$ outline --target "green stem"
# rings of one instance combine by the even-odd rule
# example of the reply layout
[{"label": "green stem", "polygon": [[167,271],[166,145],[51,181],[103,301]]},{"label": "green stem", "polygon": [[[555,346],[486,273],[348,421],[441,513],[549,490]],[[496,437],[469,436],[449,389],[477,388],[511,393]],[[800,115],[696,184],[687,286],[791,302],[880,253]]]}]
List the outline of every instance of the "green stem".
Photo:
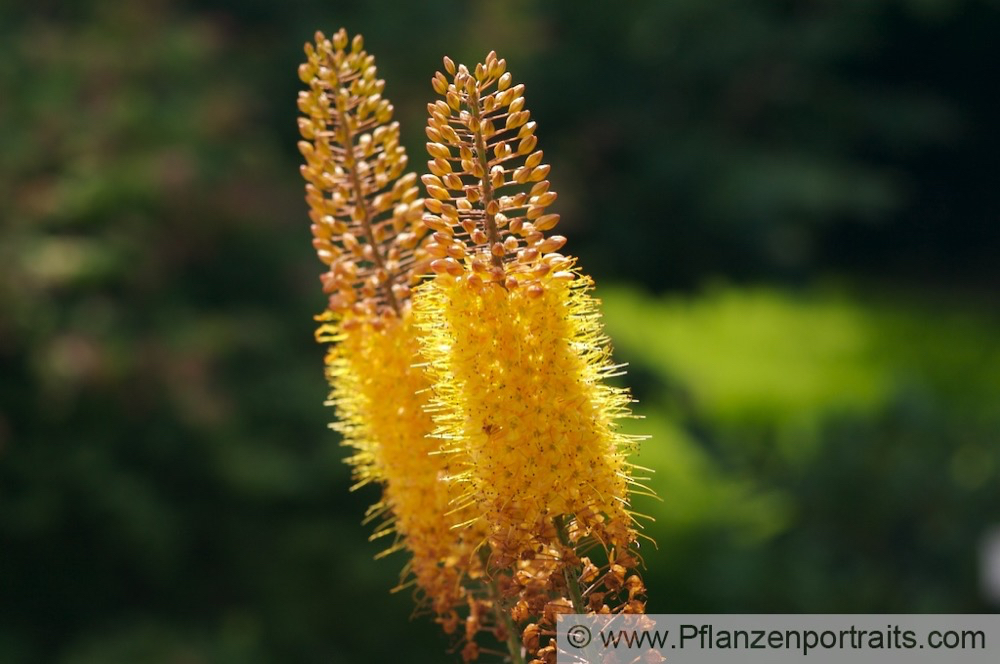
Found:
[{"label": "green stem", "polygon": [[[564,576],[574,611],[578,614],[583,614],[587,613],[577,576],[578,569],[566,565],[563,570]],[[569,520],[569,515],[564,515],[555,516],[554,523],[560,543],[565,547],[573,550],[573,546],[569,538],[568,529],[567,525]]]},{"label": "green stem", "polygon": [[[488,585],[496,617],[505,627],[507,634],[506,643],[510,657],[511,664],[526,664],[522,651],[522,646],[517,628],[513,620],[503,605],[502,596],[495,578],[491,578]],[[485,546],[480,549],[480,558],[482,562],[484,575],[489,573],[488,567],[489,551]]]}]

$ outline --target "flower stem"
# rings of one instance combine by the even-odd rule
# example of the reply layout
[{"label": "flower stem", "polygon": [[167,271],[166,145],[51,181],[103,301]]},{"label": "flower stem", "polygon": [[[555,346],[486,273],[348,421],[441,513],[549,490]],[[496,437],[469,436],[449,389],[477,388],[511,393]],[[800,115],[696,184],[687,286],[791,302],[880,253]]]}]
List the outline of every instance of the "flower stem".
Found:
[{"label": "flower stem", "polygon": [[[498,621],[503,624],[507,634],[506,643],[510,657],[511,664],[525,664],[518,630],[513,620],[503,605],[502,596],[496,578],[490,578],[488,586],[493,603],[494,611]],[[485,545],[479,552],[485,574],[489,573],[488,567],[489,551]]]},{"label": "flower stem", "polygon": [[[340,95],[336,95],[336,105],[337,121],[344,131],[345,140],[342,146],[345,156],[343,164],[349,172],[357,210],[359,211],[360,221],[366,239],[372,250],[372,262],[379,268],[385,270],[386,264],[382,254],[384,250],[376,240],[372,220],[372,211],[369,207],[354,151],[355,150],[354,139],[355,133],[349,124],[344,100]],[[389,279],[381,285],[388,302],[397,316],[401,314],[402,309],[392,289],[394,275],[390,274]],[[341,90],[346,89],[348,84],[340,80],[338,75],[338,83]]]},{"label": "flower stem", "polygon": [[[574,611],[578,614],[586,614],[586,609],[579,583],[577,577],[577,569],[566,565],[563,570],[564,576]],[[565,547],[572,549],[573,547],[569,537],[567,524],[569,520],[569,515],[562,514],[554,518],[554,523],[560,543]]]},{"label": "flower stem", "polygon": [[[474,132],[475,136],[475,154],[483,174],[480,180],[482,204],[484,213],[483,221],[490,244],[490,248],[502,241],[500,236],[496,221],[496,214],[490,210],[493,199],[493,189],[489,169],[489,156],[487,144],[481,128]],[[482,113],[480,105],[478,86],[470,96],[468,103],[470,112],[477,123],[482,121]],[[491,261],[495,267],[502,268],[503,264],[502,258],[496,254],[491,252]]]}]

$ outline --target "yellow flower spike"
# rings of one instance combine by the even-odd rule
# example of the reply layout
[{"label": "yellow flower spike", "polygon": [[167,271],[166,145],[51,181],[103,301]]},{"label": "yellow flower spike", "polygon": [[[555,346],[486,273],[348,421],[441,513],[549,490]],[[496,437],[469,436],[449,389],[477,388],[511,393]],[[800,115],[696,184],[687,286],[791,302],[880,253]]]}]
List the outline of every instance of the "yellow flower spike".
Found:
[{"label": "yellow flower spike", "polygon": [[330,297],[317,334],[318,341],[331,344],[325,363],[338,420],[334,426],[354,453],[348,458],[357,486],[372,482],[382,485],[382,500],[369,510],[368,520],[383,518],[372,538],[395,534],[395,541],[386,553],[405,547],[413,555],[403,575],[410,574],[445,628],[453,631],[458,609],[474,601],[464,583],[482,567],[474,548],[483,538],[473,530],[453,530],[444,515],[452,511],[455,519],[468,520],[472,517],[454,508],[456,488],[442,479],[452,473],[447,455],[435,454],[439,443],[428,436],[433,424],[426,410],[429,382],[424,373],[409,314],[410,288],[428,264],[425,251],[416,247],[427,230],[419,223],[424,210],[414,174],[403,174],[408,159],[399,141],[399,125],[391,121],[392,105],[381,96],[384,82],[377,78],[373,59],[364,49],[360,35],[350,40],[342,29],[330,39],[317,32],[315,44],[306,44],[307,62],[300,66],[300,76],[310,89],[299,94],[301,149],[307,163],[302,167],[317,256],[329,267],[320,280]]},{"label": "yellow flower spike", "polygon": [[[385,554],[405,546],[413,556],[408,568],[437,615],[444,616],[468,601],[462,583],[464,575],[478,576],[479,563],[474,550],[483,537],[474,530],[453,530],[443,515],[451,511],[458,496],[456,488],[442,479],[451,473],[447,456],[436,454],[438,442],[427,435],[433,424],[426,410],[429,383],[422,368],[414,365],[419,352],[409,315],[377,329],[361,327],[339,332],[336,324],[320,327],[320,340],[336,342],[326,355],[327,377],[332,387],[330,403],[337,409],[338,422],[331,426],[343,435],[345,445],[355,451],[349,461],[354,468],[355,488],[374,481],[384,485],[382,501],[371,509],[369,519],[384,518],[383,524],[377,527],[372,539],[395,532],[398,541]],[[472,514],[457,513],[454,518],[467,520]]]},{"label": "yellow flower spike", "polygon": [[[463,488],[462,505],[473,505],[488,532],[490,573],[509,569],[519,598],[510,613],[518,624],[534,616],[543,627],[550,627],[553,611],[641,611],[645,591],[638,576],[617,577],[637,566],[635,519],[628,506],[633,479],[627,457],[636,440],[617,432],[616,419],[630,416],[628,392],[604,382],[621,368],[614,365],[600,324],[598,303],[589,293],[593,282],[574,269],[575,260],[558,253],[567,239],[547,233],[560,219],[545,209],[557,199],[546,178],[548,173],[523,96],[524,85],[513,85],[504,61],[492,53],[474,70],[445,61],[451,81],[439,72],[435,84],[447,101],[431,104],[427,131],[432,173],[421,178],[434,200],[423,223],[461,246],[463,259],[440,259],[431,264],[437,276],[414,290],[413,311],[434,392],[431,408],[438,434],[459,470],[450,480]],[[608,564],[599,569],[587,560],[591,583],[580,589],[583,562],[577,554],[595,542],[607,552]],[[437,177],[432,170],[444,171],[445,161],[455,177]]]}]

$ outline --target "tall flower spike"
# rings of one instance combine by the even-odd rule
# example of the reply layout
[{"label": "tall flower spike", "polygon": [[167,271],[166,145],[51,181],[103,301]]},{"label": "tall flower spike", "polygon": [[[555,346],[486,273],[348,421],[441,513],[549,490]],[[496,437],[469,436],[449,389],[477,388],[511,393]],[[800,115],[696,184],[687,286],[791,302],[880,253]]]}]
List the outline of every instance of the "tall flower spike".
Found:
[{"label": "tall flower spike", "polygon": [[[410,285],[420,273],[421,256],[415,245],[424,232],[418,223],[423,209],[414,174],[402,174],[408,159],[399,141],[398,123],[391,122],[392,105],[381,96],[384,83],[377,78],[373,58],[364,51],[360,35],[349,41],[343,29],[328,39],[321,33],[305,49],[308,60],[298,71],[310,89],[299,94],[299,107],[306,116],[299,119],[306,186],[314,241],[319,257],[330,269],[321,279],[330,299],[316,338],[331,345],[325,361],[338,421],[334,426],[354,453],[349,459],[358,486],[374,481],[383,487],[382,500],[369,510],[368,520],[383,519],[372,538],[395,533],[397,539],[387,552],[406,547],[413,555],[407,570],[446,630],[455,631],[458,620],[456,609],[478,600],[470,596],[463,582],[480,567],[473,548],[482,539],[472,531],[457,532],[440,516],[452,510],[457,491],[438,478],[451,472],[445,456],[435,454],[438,443],[428,436],[433,425],[426,411],[429,382],[423,370],[409,312]],[[456,518],[471,518],[458,511]]]},{"label": "tall flower spike", "polygon": [[[414,290],[413,309],[435,394],[430,404],[438,432],[459,469],[450,479],[464,490],[458,506],[472,506],[487,526],[491,573],[509,568],[514,602],[509,613],[524,628],[524,643],[538,644],[538,630],[552,630],[557,612],[643,612],[645,589],[636,573],[636,525],[628,497],[638,485],[626,457],[636,440],[617,432],[616,419],[630,416],[628,391],[605,384],[621,368],[612,364],[608,342],[601,329],[598,302],[588,294],[593,282],[574,269],[574,260],[558,253],[566,238],[544,235],[559,219],[545,210],[555,199],[523,98],[523,86],[512,83],[504,61],[492,53],[472,71],[444,59],[450,79],[438,71],[432,85],[444,99],[428,106],[429,174],[422,177],[430,197],[423,223],[435,233],[426,248],[435,257],[431,265],[437,276]],[[581,553],[604,550],[604,559],[593,562]]]}]

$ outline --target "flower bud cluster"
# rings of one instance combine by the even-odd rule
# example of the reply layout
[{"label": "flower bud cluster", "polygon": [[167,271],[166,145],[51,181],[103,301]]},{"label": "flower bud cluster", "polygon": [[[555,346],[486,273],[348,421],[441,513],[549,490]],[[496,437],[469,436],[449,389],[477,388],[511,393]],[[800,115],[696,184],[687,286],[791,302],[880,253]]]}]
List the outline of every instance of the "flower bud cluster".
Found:
[{"label": "flower bud cluster", "polygon": [[439,71],[432,79],[432,87],[444,98],[428,105],[428,173],[421,177],[428,193],[423,224],[433,236],[424,248],[433,259],[430,266],[434,273],[460,276],[466,267],[471,270],[464,282],[475,290],[488,283],[498,283],[510,291],[522,289],[531,297],[540,297],[548,276],[571,281],[570,260],[558,252],[567,240],[561,235],[545,235],[559,223],[559,215],[546,210],[558,198],[547,179],[551,167],[543,162],[543,152],[537,148],[536,124],[525,107],[524,84],[514,85],[505,61],[492,52],[472,70],[445,57],[444,64],[448,76]]},{"label": "flower bud cluster", "polygon": [[393,105],[382,96],[385,81],[378,79],[373,57],[364,51],[360,34],[349,43],[345,30],[340,30],[330,39],[317,32],[315,44],[306,44],[307,61],[299,67],[299,76],[310,88],[299,93],[299,127],[303,140],[298,143],[306,163],[300,168],[305,181],[314,246],[321,261],[329,267],[321,279],[332,313],[353,314],[345,319],[349,325],[367,322],[377,326],[401,314],[415,280],[423,270],[416,247],[424,231],[422,224],[415,224],[425,212],[414,173],[404,173],[408,161],[405,149],[400,143],[398,122],[392,121]]}]

